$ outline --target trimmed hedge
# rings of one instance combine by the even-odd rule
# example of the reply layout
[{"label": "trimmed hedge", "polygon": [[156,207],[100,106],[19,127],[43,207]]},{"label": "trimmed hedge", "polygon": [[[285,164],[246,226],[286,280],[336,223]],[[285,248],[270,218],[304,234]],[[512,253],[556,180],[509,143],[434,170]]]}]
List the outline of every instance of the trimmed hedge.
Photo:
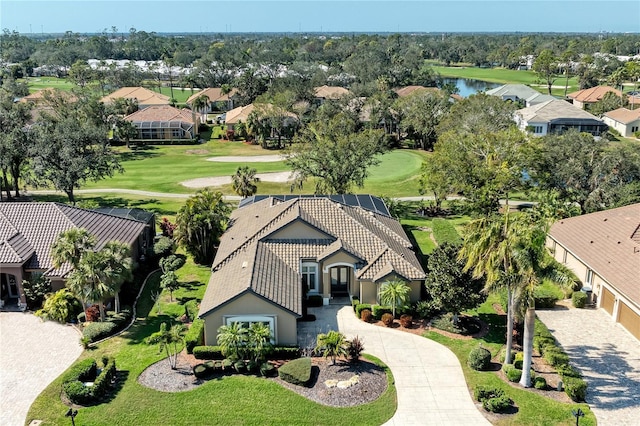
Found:
[{"label": "trimmed hedge", "polygon": [[[196,359],[205,360],[223,360],[226,358],[222,353],[222,348],[219,346],[195,346],[193,349],[193,354]],[[295,359],[300,357],[301,351],[298,346],[274,346],[268,355],[268,359],[274,360],[275,359]]]},{"label": "trimmed hedge", "polygon": [[581,291],[577,291],[573,293],[572,298],[572,303],[574,307],[579,308],[583,308],[586,306],[587,298],[587,294]]},{"label": "trimmed hedge", "polygon": [[222,353],[222,348],[219,346],[194,346],[192,353],[196,359],[211,360],[222,360],[226,358]]},{"label": "trimmed hedge", "polygon": [[293,360],[281,366],[278,370],[279,377],[283,380],[296,385],[305,386],[309,381],[311,377],[311,358],[306,357]]},{"label": "trimmed hedge", "polygon": [[491,412],[498,413],[505,411],[506,409],[510,407],[512,403],[511,399],[506,396],[501,396],[499,397],[492,398],[485,400],[482,404],[484,409]]},{"label": "trimmed hedge", "polygon": [[272,360],[276,359],[280,360],[281,359],[295,359],[299,358],[301,354],[301,350],[299,346],[274,346],[268,355],[267,358]]},{"label": "trimmed hedge", "polygon": [[487,399],[503,396],[504,392],[502,389],[494,388],[487,386],[477,385],[474,390],[474,397],[478,402],[482,402]]},{"label": "trimmed hedge", "polygon": [[360,319],[365,322],[371,322],[373,318],[371,311],[372,310],[366,309],[365,309],[361,312],[361,315]]},{"label": "trimmed hedge", "polygon": [[[97,370],[97,365],[95,360],[91,359],[86,359],[76,364],[66,373],[63,385],[63,389],[67,397],[72,403],[84,405],[92,403],[106,395],[111,384],[115,378],[117,372],[116,367],[115,359],[110,358],[106,358],[102,361],[106,362],[100,374],[96,376]],[[93,386],[85,386],[83,382],[89,382],[93,380]]]},{"label": "trimmed hedge", "polygon": [[194,323],[197,319],[198,312],[199,308],[198,305],[198,301],[194,299],[188,301],[184,304],[185,314],[188,319],[188,321],[190,321]]},{"label": "trimmed hedge", "polygon": [[351,304],[354,311],[355,312],[357,305],[360,304],[360,300],[358,298],[354,297],[353,297],[351,301]]},{"label": "trimmed hedge", "polygon": [[569,365],[569,356],[565,353],[559,348],[555,347],[551,348],[552,347],[547,347],[544,351],[544,358],[551,366],[558,367],[564,365]]},{"label": "trimmed hedge", "polygon": [[83,338],[87,339],[90,342],[94,342],[110,336],[125,327],[128,323],[131,317],[131,311],[128,307],[121,309],[120,313],[109,312],[107,319],[103,322],[91,322],[86,325],[83,330]]},{"label": "trimmed hedge", "polygon": [[467,364],[468,363],[469,367],[475,370],[480,371],[486,370],[489,366],[491,359],[491,353],[488,349],[481,347],[476,347],[470,351]]},{"label": "trimmed hedge", "polygon": [[566,394],[575,402],[584,402],[586,398],[587,389],[588,385],[583,379],[570,377],[563,377],[564,381],[564,386]]},{"label": "trimmed hedge", "polygon": [[204,342],[204,328],[205,324],[203,319],[195,319],[191,325],[184,338],[187,353],[192,354],[193,350],[196,346],[201,346]]},{"label": "trimmed hedge", "polygon": [[546,380],[542,377],[536,377],[534,380],[534,387],[535,389],[544,390],[547,388],[547,384]]},{"label": "trimmed hedge", "polygon": [[507,378],[510,382],[519,382],[521,378],[522,374],[522,370],[515,368],[513,364],[504,364],[503,366],[503,370]]},{"label": "trimmed hedge", "polygon": [[377,320],[381,320],[384,314],[392,314],[393,311],[391,307],[387,306],[375,305],[373,305],[371,311],[372,309],[372,314],[375,319]]},{"label": "trimmed hedge", "polygon": [[356,316],[359,318],[361,318],[361,314],[362,310],[366,309],[371,311],[371,304],[357,304],[355,310]]}]

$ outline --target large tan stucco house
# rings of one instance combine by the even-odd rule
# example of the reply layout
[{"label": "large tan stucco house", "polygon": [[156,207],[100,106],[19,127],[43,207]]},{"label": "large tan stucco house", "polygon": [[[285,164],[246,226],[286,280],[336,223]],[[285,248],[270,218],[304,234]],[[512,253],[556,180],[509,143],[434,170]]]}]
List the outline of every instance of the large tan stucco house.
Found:
[{"label": "large tan stucco house", "polygon": [[222,237],[212,268],[212,273],[200,308],[199,317],[205,321],[205,345],[216,345],[217,328],[236,322],[246,323],[259,322],[269,324],[276,344],[297,344],[297,319],[303,316],[302,302],[306,289],[309,295],[320,295],[326,305],[334,297],[356,297],[363,303],[378,303],[378,289],[385,282],[398,278],[410,284],[412,301],[418,301],[425,274],[408,238],[399,222],[391,217],[382,199],[367,195],[307,196],[255,196],[244,199],[231,216],[229,227]]},{"label": "large tan stucco house", "polygon": [[640,203],[632,205],[561,220],[555,223],[550,230],[547,243],[556,260],[566,265],[582,280],[585,290],[592,292],[593,302],[608,313],[614,321],[619,323],[640,340]]},{"label": "large tan stucco house", "polygon": [[61,232],[74,228],[84,228],[96,237],[98,250],[108,242],[114,240],[129,244],[132,252],[132,258],[137,261],[139,257],[152,242],[147,240],[149,235],[144,221],[131,219],[70,206],[58,203],[17,202],[15,203],[0,203],[0,306],[7,304],[16,304],[23,309],[27,305],[21,281],[31,279],[34,275],[43,274],[51,280],[51,288],[55,291],[64,287],[64,282],[72,267],[68,263],[56,268],[50,255],[50,247]]}]

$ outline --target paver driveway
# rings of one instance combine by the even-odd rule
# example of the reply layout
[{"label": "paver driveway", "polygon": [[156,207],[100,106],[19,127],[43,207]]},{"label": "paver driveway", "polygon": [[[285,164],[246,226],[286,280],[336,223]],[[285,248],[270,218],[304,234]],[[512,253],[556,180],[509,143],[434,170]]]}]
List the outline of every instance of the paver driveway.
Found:
[{"label": "paver driveway", "polygon": [[32,314],[17,312],[0,312],[0,426],[19,426],[24,425],[29,407],[42,390],[74,362],[82,352],[77,331],[71,327],[52,322],[43,322]]},{"label": "paver driveway", "polygon": [[614,323],[611,318],[603,310],[558,308],[551,310],[537,310],[537,316],[549,329],[570,357],[571,361],[582,373],[588,384],[587,400],[598,421],[598,426],[640,425],[640,343],[619,325]]},{"label": "paver driveway", "polygon": [[461,367],[457,358],[449,349],[431,340],[412,334],[364,323],[356,318],[351,306],[335,306],[331,305],[318,309],[309,309],[318,319],[313,323],[307,323],[306,328],[298,331],[303,341],[319,332],[338,329],[349,338],[358,335],[363,341],[366,353],[376,356],[389,366],[394,376],[398,399],[397,413],[385,424],[391,426],[434,425],[458,426],[487,425],[490,424],[478,410],[470,395]]}]

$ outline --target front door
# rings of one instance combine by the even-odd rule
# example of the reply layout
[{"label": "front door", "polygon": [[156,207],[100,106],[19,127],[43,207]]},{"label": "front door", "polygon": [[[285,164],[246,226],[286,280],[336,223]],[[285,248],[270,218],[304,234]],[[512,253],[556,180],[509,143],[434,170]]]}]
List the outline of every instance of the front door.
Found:
[{"label": "front door", "polygon": [[17,278],[13,275],[8,274],[8,293],[10,298],[15,298],[19,297],[19,293],[17,284],[16,279]]},{"label": "front door", "polygon": [[338,266],[330,269],[331,288],[331,292],[332,296],[348,296],[348,291],[349,279],[351,268],[344,266]]}]

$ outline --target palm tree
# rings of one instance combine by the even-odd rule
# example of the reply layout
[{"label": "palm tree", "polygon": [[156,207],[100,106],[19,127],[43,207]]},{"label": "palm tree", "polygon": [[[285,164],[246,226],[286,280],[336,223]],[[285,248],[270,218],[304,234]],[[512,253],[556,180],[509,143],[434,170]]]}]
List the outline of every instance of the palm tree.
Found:
[{"label": "palm tree", "polygon": [[177,358],[179,351],[179,346],[183,341],[184,325],[176,324],[169,329],[168,328],[167,323],[162,323],[158,332],[154,333],[146,339],[146,344],[159,344],[159,351],[165,350],[167,354],[171,369],[175,370],[177,367]]},{"label": "palm tree", "polygon": [[95,246],[96,242],[96,238],[85,229],[81,228],[72,228],[60,233],[56,238],[51,247],[50,255],[53,261],[54,266],[58,268],[67,262],[76,267],[79,263],[82,257],[88,250],[92,250]]},{"label": "palm tree", "polygon": [[248,166],[242,166],[237,169],[235,174],[232,177],[232,188],[237,194],[244,198],[254,195],[257,191],[257,184],[260,180],[256,175],[257,170]]},{"label": "palm tree", "polygon": [[383,283],[380,289],[379,296],[380,300],[383,305],[388,305],[392,306],[392,312],[395,319],[396,307],[400,308],[407,304],[409,300],[411,288],[402,280],[394,280]]},{"label": "palm tree", "polygon": [[237,322],[234,322],[230,325],[224,325],[218,328],[217,342],[221,349],[222,354],[232,360],[238,360],[244,358],[244,349],[246,341],[246,337],[247,329],[243,327],[241,323]]},{"label": "palm tree", "polygon": [[88,303],[98,303],[100,312],[101,321],[105,321],[105,313],[103,301],[112,295],[112,289],[109,285],[104,273],[108,267],[107,257],[105,253],[101,251],[98,252],[88,251],[82,256],[80,261],[69,275],[67,281],[67,287],[82,300],[84,305]]},{"label": "palm tree", "polygon": [[266,357],[267,352],[271,349],[271,331],[268,325],[257,322],[251,324],[246,333],[247,341],[247,345],[252,353],[253,355],[253,359],[256,364],[260,364]]},{"label": "palm tree", "polygon": [[337,357],[348,355],[348,342],[343,334],[337,331],[332,330],[325,334],[319,334],[317,337],[317,344],[315,350],[322,353],[324,358],[331,357],[332,361],[332,365],[335,365]]},{"label": "palm tree", "polygon": [[206,110],[209,104],[209,99],[206,95],[202,94],[201,94],[194,99],[191,106],[193,111],[197,111],[205,115],[205,121],[206,119],[206,115],[207,111]]},{"label": "palm tree", "polygon": [[120,312],[120,307],[119,292],[121,287],[125,282],[130,281],[133,277],[132,271],[133,265],[130,248],[127,244],[117,241],[108,241],[101,251],[105,254],[105,261],[107,265],[105,272],[105,276],[106,282],[115,298],[115,309],[116,313]]}]

